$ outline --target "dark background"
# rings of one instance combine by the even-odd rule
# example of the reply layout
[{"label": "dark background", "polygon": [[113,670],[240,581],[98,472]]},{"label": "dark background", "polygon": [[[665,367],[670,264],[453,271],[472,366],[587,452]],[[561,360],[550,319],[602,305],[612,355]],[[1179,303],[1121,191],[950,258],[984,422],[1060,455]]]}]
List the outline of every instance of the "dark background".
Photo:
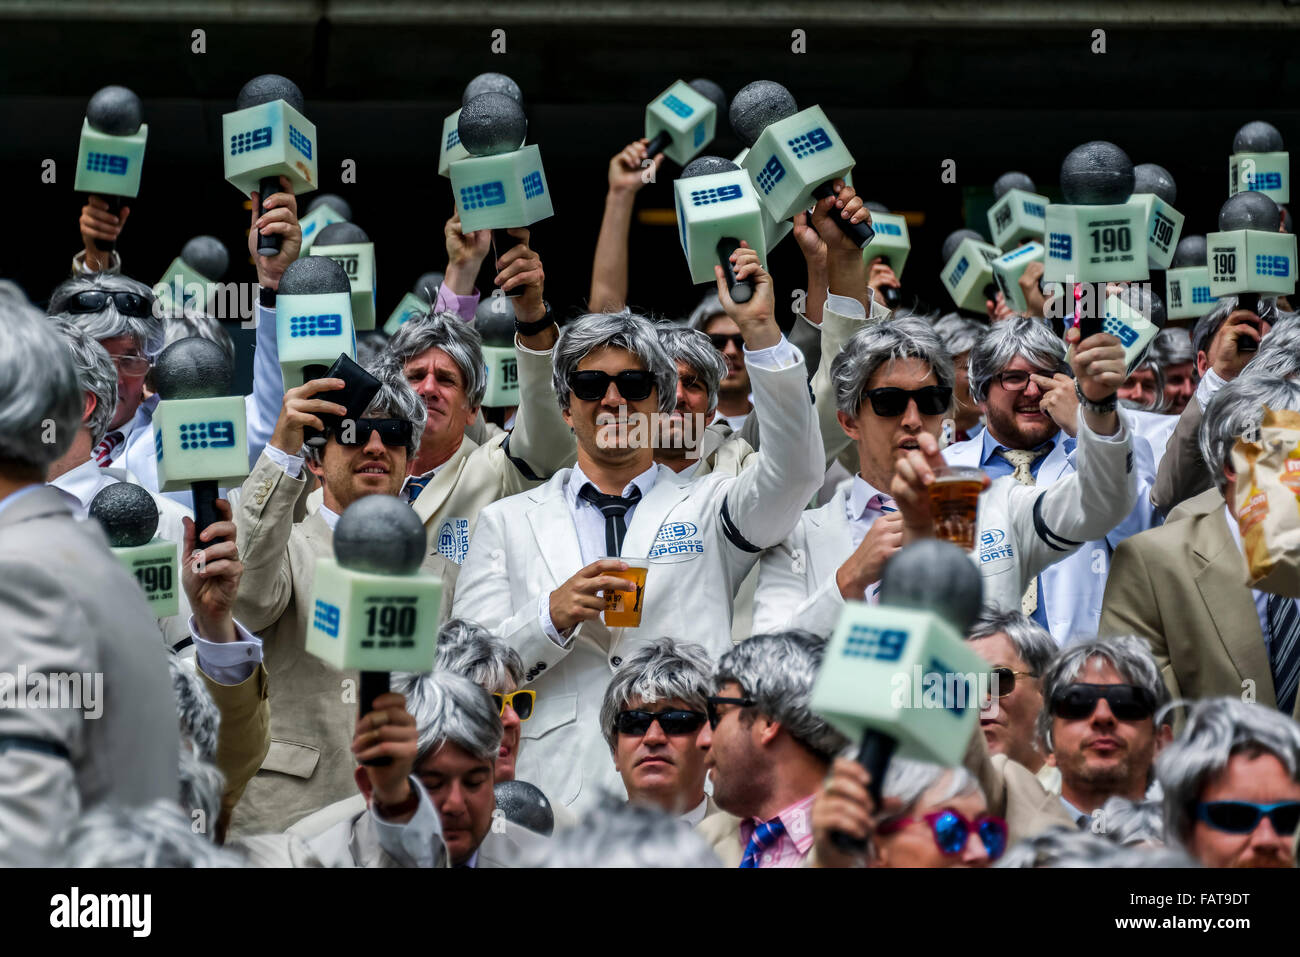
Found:
[{"label": "dark background", "polygon": [[[337,23],[324,16],[291,22],[233,22],[0,18],[0,175],[7,186],[4,272],[40,303],[66,274],[70,256],[81,247],[76,223],[82,199],[71,191],[79,129],[89,95],[110,82],[129,86],[141,96],[150,130],[142,187],[120,245],[127,273],[152,285],[190,236],[207,232],[223,238],[233,254],[227,281],[255,278],[246,256],[247,214],[237,191],[223,180],[219,123],[245,81],[260,73],[279,72],[298,82],[318,132],[323,190],[343,194],[377,247],[379,325],[421,272],[445,267],[442,225],[453,209],[448,182],[435,173],[442,118],[458,106],[463,84],[480,71],[505,71],[521,85],[530,122],[528,141],[540,145],[557,215],[534,226],[533,241],[547,268],[547,299],[565,316],[585,304],[610,157],[641,132],[644,103],[677,78],[711,77],[731,95],[753,78],[775,79],[790,88],[801,106],[824,107],[856,156],[855,180],[864,195],[910,215],[913,248],[903,278],[907,293],[950,309],[938,279],[938,248],[949,231],[967,224],[986,234],[991,181],[1010,168],[1025,171],[1054,199],[1060,159],[1081,141],[1102,138],[1122,145],[1134,162],[1159,162],[1175,175],[1185,234],[1210,231],[1227,192],[1227,160],[1234,131],[1245,121],[1264,118],[1278,126],[1287,142],[1300,137],[1300,66],[1292,56],[1297,10],[1277,2],[1275,23],[1234,22],[1083,24],[944,22],[834,23],[798,15],[749,27],[739,14],[707,28],[679,22],[524,22],[496,16],[474,23],[405,22]],[[706,289],[691,286],[673,227],[633,222],[630,303],[663,315],[685,316]],[[790,290],[807,285],[802,260],[789,238],[769,258],[786,325]],[[640,195],[637,209],[671,208],[670,163]],[[708,152],[732,157],[741,144],[725,129]],[[491,29],[507,27],[507,54],[491,54]],[[791,28],[807,30],[807,54],[791,53]],[[58,183],[41,184],[41,161],[57,160]],[[206,29],[206,54],[191,53],[191,29]],[[356,160],[356,184],[338,182],[344,158]],[[1091,53],[1093,27],[1106,29],[1106,54]],[[957,184],[940,182],[943,160],[956,160]]]}]

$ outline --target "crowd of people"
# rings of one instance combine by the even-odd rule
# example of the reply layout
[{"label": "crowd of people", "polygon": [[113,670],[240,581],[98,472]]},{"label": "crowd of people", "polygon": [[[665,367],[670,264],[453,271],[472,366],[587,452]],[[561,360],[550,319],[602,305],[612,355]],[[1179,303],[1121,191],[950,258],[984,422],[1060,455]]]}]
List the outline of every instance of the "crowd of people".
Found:
[{"label": "crowd of people", "polygon": [[[87,200],[71,274],[38,309],[11,283],[0,283],[0,682],[0,837],[0,863],[129,866],[684,867],[1295,866],[1300,807],[1300,610],[1295,599],[1251,589],[1237,518],[1232,446],[1268,409],[1300,412],[1300,321],[1284,298],[1220,299],[1190,327],[1170,323],[1131,370],[1118,339],[1057,323],[1035,266],[1021,280],[1029,308],[1016,313],[999,293],[982,316],[887,307],[899,278],[834,222],[870,222],[871,208],[842,180],[792,227],[808,274],[773,277],[746,243],[730,259],[753,296],[735,302],[723,273],[691,316],[651,317],[628,309],[628,234],[645,167],[664,163],[639,140],[612,158],[588,302],[554,309],[545,298],[545,266],[523,228],[486,268],[514,314],[519,405],[488,411],[479,276],[492,238],[448,220],[442,281],[394,335],[360,334],[357,358],[381,385],[361,419],[350,420],[331,376],[286,385],[278,363],[275,293],[303,246],[298,199],[290,187],[253,203],[249,247],[259,288],[252,392],[247,397],[248,478],[218,498],[216,522],[197,530],[192,493],[159,487],[155,364],[166,346],[195,336],[235,350],[202,301],[160,307],[150,286],[129,277],[134,236],[101,199]],[[974,547],[984,611],[963,636],[995,679],[962,762],[953,767],[897,756],[875,783],[850,742],[810,703],[830,636],[853,603],[876,603],[886,563],[909,544],[935,535],[927,487],[954,465],[983,470]],[[308,653],[317,559],[333,557],[335,527],[352,503],[375,494],[407,503],[428,533],[421,569],[443,582],[433,671],[393,674],[389,692],[360,701],[357,676]],[[96,495],[122,482],[146,489],[180,558],[179,612],[157,619],[90,513]],[[31,704],[30,677],[102,676],[102,710]],[[634,565],[645,568],[635,628],[606,624],[608,600]],[[776,282],[809,291],[788,333],[778,324]],[[258,253],[258,233],[280,238],[276,255]]]}]

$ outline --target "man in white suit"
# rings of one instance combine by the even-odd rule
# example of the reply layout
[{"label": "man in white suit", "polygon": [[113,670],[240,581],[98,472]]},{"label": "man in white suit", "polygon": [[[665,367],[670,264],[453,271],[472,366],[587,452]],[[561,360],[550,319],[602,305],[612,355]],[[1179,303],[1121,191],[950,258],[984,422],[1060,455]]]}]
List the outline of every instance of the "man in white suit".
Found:
[{"label": "man in white suit", "polygon": [[[538,692],[537,712],[524,729],[517,774],[572,809],[590,806],[601,786],[617,794],[619,786],[596,715],[611,675],[643,642],[665,634],[700,642],[715,656],[731,647],[732,598],[762,548],[776,543],[789,531],[822,479],[823,453],[801,354],[784,340],[775,322],[772,284],[753,251],[743,247],[734,254],[737,277],[753,280],[755,295],[741,306],[730,300],[718,267],[719,294],[744,335],[755,402],[765,435],[759,462],[733,478],[715,473],[686,483],[654,459],[643,425],[675,408],[676,371],[647,320],[628,314],[587,316],[567,326],[556,348],[554,384],[565,418],[578,435],[578,466],[560,471],[547,485],[485,507],[461,574],[452,613],[481,623],[516,647]],[[639,628],[609,628],[599,619],[606,603],[601,591],[626,587],[620,555],[649,561]]]}]

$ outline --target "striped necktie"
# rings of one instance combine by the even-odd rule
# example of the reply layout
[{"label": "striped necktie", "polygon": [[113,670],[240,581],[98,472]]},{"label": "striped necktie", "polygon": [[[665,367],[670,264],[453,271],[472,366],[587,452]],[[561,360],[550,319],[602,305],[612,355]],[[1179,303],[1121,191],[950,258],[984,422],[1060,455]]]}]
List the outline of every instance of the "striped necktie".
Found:
[{"label": "striped necktie", "polygon": [[431,480],[433,476],[430,475],[426,476],[414,476],[407,479],[406,494],[408,503],[413,504],[423,490]]},{"label": "striped necktie", "polygon": [[596,507],[605,516],[606,555],[612,557],[619,556],[626,532],[625,513],[641,499],[640,489],[634,486],[629,496],[606,495],[598,491],[592,483],[585,483],[580,490],[578,496]]},{"label": "striped necktie", "polygon": [[93,455],[99,467],[106,467],[110,464],[112,453],[125,437],[121,431],[113,431],[106,434],[93,451]]},{"label": "striped necktie", "polygon": [[1292,716],[1295,708],[1298,684],[1300,680],[1300,615],[1297,611],[1297,600],[1285,596],[1271,595],[1267,602],[1267,617],[1271,636],[1270,649],[1270,663],[1278,708],[1285,715]]},{"label": "striped necktie", "polygon": [[[1032,463],[1048,453],[1049,449],[1021,450],[998,448],[995,453],[1013,466],[1012,477],[1022,485],[1031,486],[1036,485],[1036,479],[1032,471]],[[1038,580],[1036,576],[1028,585],[1022,597],[1022,612],[1027,616],[1032,616],[1038,607]]]},{"label": "striped necktie", "polygon": [[781,835],[785,833],[785,827],[779,817],[759,824],[755,829],[747,846],[739,866],[743,868],[757,868],[763,852],[775,844]]}]

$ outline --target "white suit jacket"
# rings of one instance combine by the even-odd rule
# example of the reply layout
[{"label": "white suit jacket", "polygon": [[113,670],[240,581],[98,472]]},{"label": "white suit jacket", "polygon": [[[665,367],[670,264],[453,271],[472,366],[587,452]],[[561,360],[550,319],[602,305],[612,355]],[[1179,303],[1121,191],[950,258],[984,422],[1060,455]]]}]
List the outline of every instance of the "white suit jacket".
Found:
[{"label": "white suit jacket", "polygon": [[538,619],[538,602],[583,567],[576,529],[562,491],[571,471],[563,469],[543,486],[484,507],[457,586],[452,614],[480,622],[513,645],[527,667],[526,682],[538,691],[535,715],[523,725],[518,775],[579,814],[603,788],[614,794],[624,794],[597,721],[599,705],[613,671],[645,640],[663,636],[703,643],[715,657],[731,649],[732,598],[763,547],[777,543],[788,533],[820,483],[824,468],[823,450],[801,355],[795,364],[782,370],[749,369],[763,436],[758,462],[733,477],[715,473],[683,482],[661,464],[654,487],[636,507],[627,530],[623,555],[650,559],[641,628],[608,630],[600,620],[582,623],[562,647],[546,636]]},{"label": "white suit jacket", "polygon": [[[979,497],[976,548],[971,558],[979,564],[984,584],[984,600],[1003,610],[1018,609],[1028,580],[1078,550],[1083,541],[1103,536],[1132,510],[1137,491],[1131,454],[1131,436],[1126,425],[1110,442],[1095,435],[1081,422],[1076,453],[1078,468],[1049,485],[1023,486],[1009,476],[998,479]],[[833,631],[845,603],[836,583],[836,570],[854,552],[846,510],[846,491],[842,488],[826,506],[806,512],[789,538],[763,555],[755,607],[755,633],[797,627],[828,636]]]}]

